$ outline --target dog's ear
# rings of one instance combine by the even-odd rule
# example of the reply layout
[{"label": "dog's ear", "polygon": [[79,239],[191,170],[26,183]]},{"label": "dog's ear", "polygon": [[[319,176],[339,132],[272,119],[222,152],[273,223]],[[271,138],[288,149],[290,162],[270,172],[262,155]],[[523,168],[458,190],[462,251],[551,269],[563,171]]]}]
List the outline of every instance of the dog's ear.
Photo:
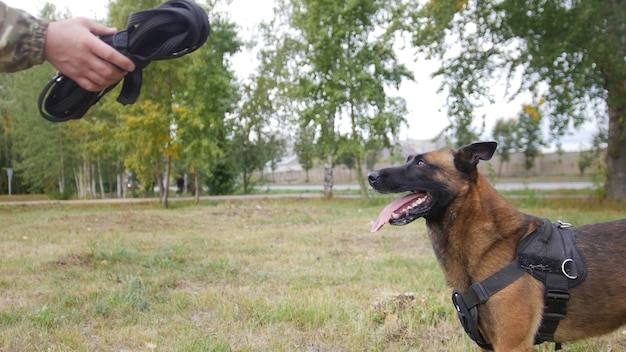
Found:
[{"label": "dog's ear", "polygon": [[459,170],[466,173],[470,173],[475,170],[479,160],[490,160],[494,153],[497,147],[497,142],[478,142],[463,147],[457,150],[454,155],[455,165]]}]

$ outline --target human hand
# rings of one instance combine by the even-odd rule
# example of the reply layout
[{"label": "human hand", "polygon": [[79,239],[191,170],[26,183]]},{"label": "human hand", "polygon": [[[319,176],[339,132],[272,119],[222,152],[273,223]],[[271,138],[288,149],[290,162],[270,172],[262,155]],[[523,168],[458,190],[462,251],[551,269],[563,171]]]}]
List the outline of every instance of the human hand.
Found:
[{"label": "human hand", "polygon": [[134,70],[135,66],[131,60],[99,39],[98,36],[106,36],[116,33],[116,29],[107,27],[103,25],[85,18],[77,18],[49,23],[46,33],[44,52],[44,59],[50,62],[56,69],[86,90],[95,92],[100,91],[120,81],[127,73]]}]

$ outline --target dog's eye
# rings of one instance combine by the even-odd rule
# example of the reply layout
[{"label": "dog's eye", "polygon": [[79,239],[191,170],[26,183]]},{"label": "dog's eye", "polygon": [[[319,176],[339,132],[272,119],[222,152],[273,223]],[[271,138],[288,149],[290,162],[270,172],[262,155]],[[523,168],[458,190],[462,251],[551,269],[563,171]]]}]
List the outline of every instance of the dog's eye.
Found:
[{"label": "dog's eye", "polygon": [[426,167],[429,165],[422,159],[421,159],[417,161],[416,166],[419,167]]}]

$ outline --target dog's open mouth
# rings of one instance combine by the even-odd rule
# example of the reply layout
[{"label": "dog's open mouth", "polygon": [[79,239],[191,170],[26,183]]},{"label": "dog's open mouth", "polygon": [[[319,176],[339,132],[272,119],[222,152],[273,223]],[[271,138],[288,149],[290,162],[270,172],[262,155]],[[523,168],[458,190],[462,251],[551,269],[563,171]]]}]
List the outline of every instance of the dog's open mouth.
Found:
[{"label": "dog's open mouth", "polygon": [[419,191],[413,191],[413,192],[391,203],[384,208],[376,221],[373,225],[371,231],[376,232],[388,222],[393,225],[405,225],[419,218],[429,210],[432,204],[432,198],[431,193]]}]

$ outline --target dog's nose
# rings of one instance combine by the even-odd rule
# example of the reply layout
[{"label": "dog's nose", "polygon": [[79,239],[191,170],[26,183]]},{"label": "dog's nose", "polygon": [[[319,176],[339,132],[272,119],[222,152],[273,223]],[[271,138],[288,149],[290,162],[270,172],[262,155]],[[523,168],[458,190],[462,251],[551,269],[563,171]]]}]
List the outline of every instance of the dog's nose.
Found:
[{"label": "dog's nose", "polygon": [[368,179],[370,183],[373,183],[377,181],[380,177],[380,176],[379,172],[375,171],[373,171],[368,174]]}]

